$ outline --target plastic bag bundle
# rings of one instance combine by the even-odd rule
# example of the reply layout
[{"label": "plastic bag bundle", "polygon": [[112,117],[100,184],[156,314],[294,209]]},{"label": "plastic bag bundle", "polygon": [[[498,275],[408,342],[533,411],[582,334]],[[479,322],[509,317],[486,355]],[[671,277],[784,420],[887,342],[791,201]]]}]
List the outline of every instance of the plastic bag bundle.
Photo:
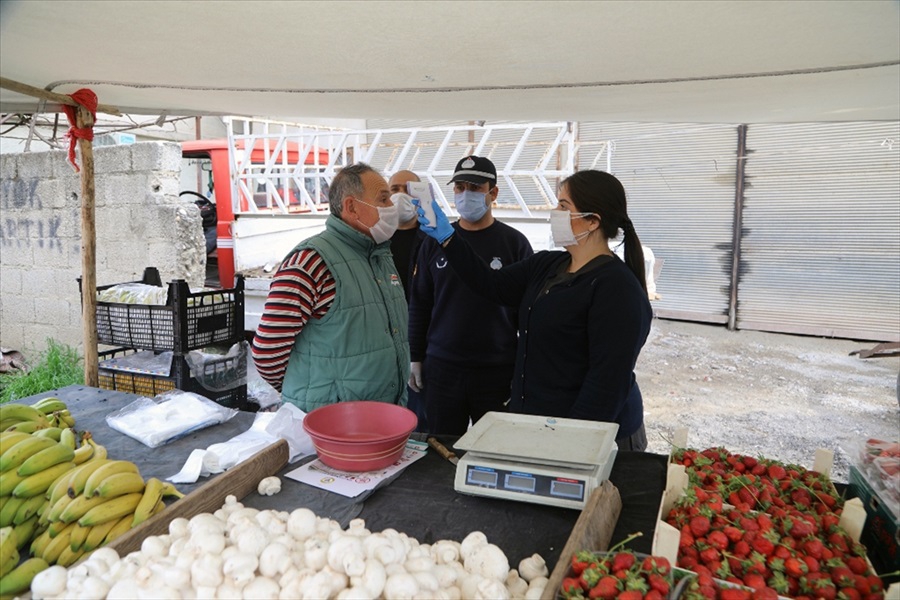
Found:
[{"label": "plastic bag bundle", "polygon": [[137,304],[160,305],[166,305],[168,290],[166,288],[139,283],[126,283],[113,286],[97,292],[97,300],[101,302]]},{"label": "plastic bag bundle", "polygon": [[238,410],[225,407],[197,394],[178,390],[174,390],[157,396],[153,399],[143,397],[108,415],[105,420],[110,427],[152,448],[166,444],[195,431],[227,421],[237,414]]}]

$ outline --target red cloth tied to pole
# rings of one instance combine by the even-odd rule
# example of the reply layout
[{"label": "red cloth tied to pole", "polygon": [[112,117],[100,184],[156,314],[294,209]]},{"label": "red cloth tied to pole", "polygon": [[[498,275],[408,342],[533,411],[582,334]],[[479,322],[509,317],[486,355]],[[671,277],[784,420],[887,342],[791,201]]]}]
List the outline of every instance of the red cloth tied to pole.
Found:
[{"label": "red cloth tied to pole", "polygon": [[[93,140],[93,121],[90,127],[77,127],[76,113],[77,109],[75,106],[63,105],[63,109],[68,119],[70,126],[66,136],[69,138],[68,160],[75,170],[75,172],[79,172],[80,168],[75,161],[75,145],[77,139]],[[95,93],[89,89],[83,88],[69,95],[74,101],[89,111],[95,122],[98,103],[98,99]]]}]

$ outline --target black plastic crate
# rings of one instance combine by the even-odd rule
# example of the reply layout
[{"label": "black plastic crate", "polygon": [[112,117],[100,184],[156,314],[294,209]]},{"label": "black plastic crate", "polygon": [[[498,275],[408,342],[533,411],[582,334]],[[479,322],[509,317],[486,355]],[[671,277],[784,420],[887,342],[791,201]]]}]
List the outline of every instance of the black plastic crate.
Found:
[{"label": "black plastic crate", "polygon": [[[244,337],[244,299],[243,278],[239,277],[234,288],[192,293],[185,280],[175,280],[169,283],[166,305],[152,305],[106,302],[97,302],[96,313],[98,342],[107,345],[158,351],[172,351],[183,354],[191,350],[222,343],[232,343]],[[142,281],[129,283],[140,283],[162,287],[158,270],[152,267],[145,269]],[[100,292],[119,284],[96,287]]]},{"label": "black plastic crate", "polygon": [[[101,364],[108,359],[132,354],[137,351],[126,347],[99,353],[98,384],[100,388],[130,393],[152,398],[157,395],[175,389],[197,393],[224,406],[241,410],[253,410],[259,406],[247,401],[247,383],[220,391],[207,389],[196,379],[190,376],[190,369],[184,357],[180,355],[173,355],[169,376],[118,370],[111,368],[106,368]],[[240,357],[224,357],[212,360],[204,364],[204,376],[212,376],[226,372],[242,371],[246,377],[246,356],[242,366]]]}]

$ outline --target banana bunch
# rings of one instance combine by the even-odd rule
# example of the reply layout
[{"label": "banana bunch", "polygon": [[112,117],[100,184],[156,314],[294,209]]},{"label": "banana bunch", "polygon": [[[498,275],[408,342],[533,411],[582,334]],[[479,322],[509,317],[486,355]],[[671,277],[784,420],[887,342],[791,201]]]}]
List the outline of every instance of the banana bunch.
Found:
[{"label": "banana bunch", "polygon": [[19,564],[20,556],[18,551],[15,530],[11,527],[5,527],[0,530],[0,597],[9,597],[28,590],[34,576],[41,571],[49,567],[48,563],[40,558],[30,558]]},{"label": "banana bunch", "polygon": [[67,567],[89,552],[111,541],[165,508],[164,496],[183,496],[174,486],[154,478],[144,481],[136,465],[128,460],[91,459],[76,468],[48,491],[48,507],[38,523],[47,528],[33,540],[30,550],[33,556],[40,557],[48,563]]},{"label": "banana bunch", "polygon": [[75,421],[65,403],[58,398],[50,397],[40,400],[32,405],[27,405],[11,403],[0,405],[0,431],[12,430],[28,434],[47,429],[57,429],[74,428]]}]

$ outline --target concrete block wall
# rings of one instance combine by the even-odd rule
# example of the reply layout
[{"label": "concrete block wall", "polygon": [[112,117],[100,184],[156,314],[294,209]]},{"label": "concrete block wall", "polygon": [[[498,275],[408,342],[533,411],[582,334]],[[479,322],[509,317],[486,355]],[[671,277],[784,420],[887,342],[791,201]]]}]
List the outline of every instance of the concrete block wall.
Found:
[{"label": "concrete block wall", "polygon": [[[82,273],[81,177],[66,160],[64,151],[0,155],[0,345],[24,351],[30,358],[46,347],[47,337],[83,350],[83,330],[78,280]],[[176,143],[154,142],[95,148],[95,202],[97,286],[141,279],[145,266],[157,266],[164,283],[176,278],[185,279],[193,288],[204,285],[206,258],[200,213],[192,201],[178,198],[181,163],[181,147]]]}]

